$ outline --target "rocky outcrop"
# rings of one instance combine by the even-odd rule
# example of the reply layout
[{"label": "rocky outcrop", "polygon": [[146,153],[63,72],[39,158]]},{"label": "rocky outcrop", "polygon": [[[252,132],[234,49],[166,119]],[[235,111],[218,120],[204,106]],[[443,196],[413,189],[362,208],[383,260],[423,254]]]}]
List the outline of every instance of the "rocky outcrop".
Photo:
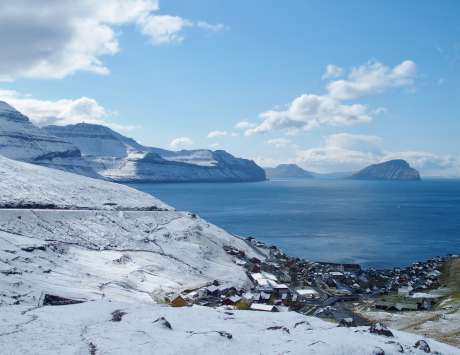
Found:
[{"label": "rocky outcrop", "polygon": [[303,169],[295,164],[281,164],[274,168],[265,168],[265,171],[268,178],[313,178],[313,174],[310,172]]},{"label": "rocky outcrop", "polygon": [[97,174],[86,161],[82,158],[80,150],[74,145],[60,138],[55,137],[51,135],[46,131],[33,125],[27,117],[3,101],[0,101],[0,155],[13,159],[67,171],[76,173],[88,176],[97,177]]},{"label": "rocky outcrop", "polygon": [[420,175],[418,171],[410,166],[405,160],[392,160],[377,164],[371,165],[352,175],[350,179],[363,180],[421,180]]},{"label": "rocky outcrop", "polygon": [[191,150],[171,151],[163,149],[144,146],[135,141],[116,132],[105,126],[81,123],[76,125],[63,126],[49,126],[45,128],[49,133],[75,145],[80,149],[85,158],[99,174],[114,181],[126,182],[225,182],[261,181],[266,179],[264,170],[251,160],[237,158],[222,150],[215,151],[207,150]]}]

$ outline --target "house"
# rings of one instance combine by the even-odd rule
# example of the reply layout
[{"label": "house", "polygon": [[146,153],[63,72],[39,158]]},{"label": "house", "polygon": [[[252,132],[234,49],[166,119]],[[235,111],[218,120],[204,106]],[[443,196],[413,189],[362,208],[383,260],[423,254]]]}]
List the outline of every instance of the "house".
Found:
[{"label": "house", "polygon": [[220,288],[218,286],[212,285],[210,286],[209,286],[205,289],[207,294],[207,295],[217,297],[221,296],[220,295]]},{"label": "house", "polygon": [[413,289],[411,286],[403,286],[405,287],[400,287],[398,290],[398,295],[403,296],[409,296]]},{"label": "house", "polygon": [[305,299],[317,299],[320,297],[319,293],[315,290],[311,288],[307,288],[303,289],[299,289],[295,291],[298,293],[299,297],[300,296]]},{"label": "house", "polygon": [[243,299],[239,296],[235,296],[237,295],[229,297],[228,297],[223,300],[222,303],[225,305],[229,306],[233,306],[235,305]]},{"label": "house", "polygon": [[278,308],[276,306],[263,304],[254,303],[250,306],[250,310],[256,311],[275,312],[279,312]]},{"label": "house", "polygon": [[170,305],[173,307],[183,307],[188,306],[188,302],[180,295],[177,295],[170,299]]}]

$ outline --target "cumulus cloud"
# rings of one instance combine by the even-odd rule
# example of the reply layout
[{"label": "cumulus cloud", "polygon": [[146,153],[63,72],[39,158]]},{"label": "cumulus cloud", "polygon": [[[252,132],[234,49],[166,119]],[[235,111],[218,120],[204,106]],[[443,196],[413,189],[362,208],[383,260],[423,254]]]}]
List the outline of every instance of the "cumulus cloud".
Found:
[{"label": "cumulus cloud", "polygon": [[185,137],[179,137],[174,139],[169,143],[170,147],[176,149],[188,147],[194,144],[193,140],[191,138]]},{"label": "cumulus cloud", "polygon": [[135,25],[156,44],[179,42],[183,39],[182,31],[187,27],[194,27],[209,31],[216,31],[223,25],[212,25],[202,21],[195,22],[175,16],[154,14],[159,8],[158,0],[106,0],[102,1],[84,0],[17,0],[0,2],[0,42],[2,47],[0,59],[0,80],[10,81],[19,77],[36,78],[62,78],[78,71],[86,71],[102,75],[108,74],[109,70],[101,60],[104,56],[117,54],[120,50],[117,32],[122,26]]},{"label": "cumulus cloud", "polygon": [[381,138],[376,136],[356,135],[345,133],[340,133],[324,137],[324,146],[300,151],[297,152],[297,161],[306,165],[311,169],[321,172],[335,171],[349,171],[356,170],[379,160],[379,156],[382,154],[381,145]]},{"label": "cumulus cloud", "polygon": [[410,86],[413,85],[416,72],[416,65],[412,60],[407,60],[391,68],[377,61],[372,61],[353,69],[347,79],[334,81],[330,82],[327,87],[328,92],[330,96],[340,100],[348,100],[370,95],[380,93],[389,88],[394,87]]},{"label": "cumulus cloud", "polygon": [[275,146],[277,148],[283,148],[288,146],[291,142],[289,139],[283,138],[273,138],[275,139],[270,139],[266,141],[267,144]]},{"label": "cumulus cloud", "polygon": [[[326,87],[327,93],[323,95],[313,94],[304,94],[296,98],[284,109],[276,109],[263,112],[259,115],[261,122],[256,124],[251,122],[240,122],[237,127],[245,130],[245,135],[249,136],[279,130],[289,134],[294,134],[302,130],[309,130],[322,126],[343,126],[371,122],[373,114],[383,113],[383,108],[371,109],[366,105],[357,103],[346,103],[345,101],[368,95],[381,93],[387,89],[393,87],[412,86],[415,78],[416,66],[412,60],[406,60],[392,68],[376,61],[369,62],[357,68],[353,68],[346,80],[337,80],[329,82]],[[341,74],[341,68],[329,65],[326,70],[325,78]]]},{"label": "cumulus cloud", "polygon": [[323,80],[328,79],[340,77],[343,73],[343,69],[341,67],[331,64],[330,64],[326,66],[326,68],[325,72],[322,77]]},{"label": "cumulus cloud", "polygon": [[124,130],[130,130],[134,128],[133,126],[117,124],[108,120],[112,113],[92,98],[84,97],[73,99],[45,100],[41,100],[28,95],[24,95],[12,90],[0,90],[0,100],[5,101],[22,113],[29,117],[32,122],[37,126],[74,124],[82,122],[105,125],[115,129]]},{"label": "cumulus cloud", "polygon": [[433,153],[416,151],[390,152],[383,149],[383,142],[381,138],[377,136],[367,135],[357,135],[345,133],[340,133],[324,137],[324,144],[320,147],[297,151],[296,162],[306,168],[320,172],[347,171],[356,171],[368,165],[394,159],[404,159],[412,166],[417,169],[425,176],[460,176],[460,159],[447,155],[438,155]]},{"label": "cumulus cloud", "polygon": [[371,120],[367,106],[359,104],[346,105],[331,97],[311,94],[305,94],[293,100],[286,110],[279,111],[275,110],[267,111],[261,114],[262,123],[245,131],[246,136],[261,133],[266,133],[275,130],[284,130],[288,133],[294,133],[300,130],[307,130],[324,125],[339,126],[367,122]]},{"label": "cumulus cloud", "polygon": [[198,28],[214,32],[220,31],[224,29],[224,25],[220,24],[215,25],[202,21],[194,22],[177,16],[163,15],[156,15],[154,16],[146,16],[141,18],[138,23],[142,33],[149,36],[152,44],[155,45],[160,45],[170,43],[181,43],[184,39],[183,30],[186,28]]},{"label": "cumulus cloud", "polygon": [[226,131],[222,131],[216,130],[208,133],[207,137],[209,138],[213,138],[227,136],[230,134]]}]

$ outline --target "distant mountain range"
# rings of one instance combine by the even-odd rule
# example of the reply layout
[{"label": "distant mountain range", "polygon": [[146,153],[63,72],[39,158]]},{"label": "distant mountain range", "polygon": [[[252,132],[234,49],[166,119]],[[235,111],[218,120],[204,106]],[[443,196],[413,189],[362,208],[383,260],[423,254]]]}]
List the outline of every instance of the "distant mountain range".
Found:
[{"label": "distant mountain range", "polygon": [[350,172],[326,173],[327,174],[313,172],[305,170],[295,164],[281,164],[274,168],[265,168],[266,174],[268,178],[306,178],[341,179],[368,180],[421,180],[420,175],[418,171],[410,166],[405,160],[397,159],[371,165],[355,173]]},{"label": "distant mountain range", "polygon": [[303,169],[295,164],[281,164],[273,168],[265,168],[265,170],[267,177],[272,179],[275,178],[313,178],[313,174],[308,171]]},{"label": "distant mountain range", "polygon": [[229,182],[262,181],[266,179],[265,171],[251,160],[237,158],[222,150],[213,151],[204,149],[173,151],[141,145],[133,139],[126,137],[105,126],[85,123],[66,126],[50,126],[39,128],[33,125],[28,118],[6,103],[0,101],[0,154],[9,158],[68,171],[92,177],[100,177],[119,182]]}]

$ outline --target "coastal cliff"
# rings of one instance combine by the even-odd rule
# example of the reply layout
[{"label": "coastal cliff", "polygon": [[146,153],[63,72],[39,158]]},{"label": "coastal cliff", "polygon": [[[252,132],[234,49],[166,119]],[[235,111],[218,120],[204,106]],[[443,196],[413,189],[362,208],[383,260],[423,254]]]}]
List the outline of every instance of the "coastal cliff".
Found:
[{"label": "coastal cliff", "polygon": [[77,125],[59,126],[49,126],[44,129],[49,133],[73,144],[81,150],[84,157],[99,174],[114,181],[123,182],[231,182],[262,181],[266,179],[265,172],[253,161],[236,157],[222,150],[213,151],[204,149],[172,151],[164,149],[144,146],[132,139],[124,136],[107,127],[100,125],[82,123]]}]

